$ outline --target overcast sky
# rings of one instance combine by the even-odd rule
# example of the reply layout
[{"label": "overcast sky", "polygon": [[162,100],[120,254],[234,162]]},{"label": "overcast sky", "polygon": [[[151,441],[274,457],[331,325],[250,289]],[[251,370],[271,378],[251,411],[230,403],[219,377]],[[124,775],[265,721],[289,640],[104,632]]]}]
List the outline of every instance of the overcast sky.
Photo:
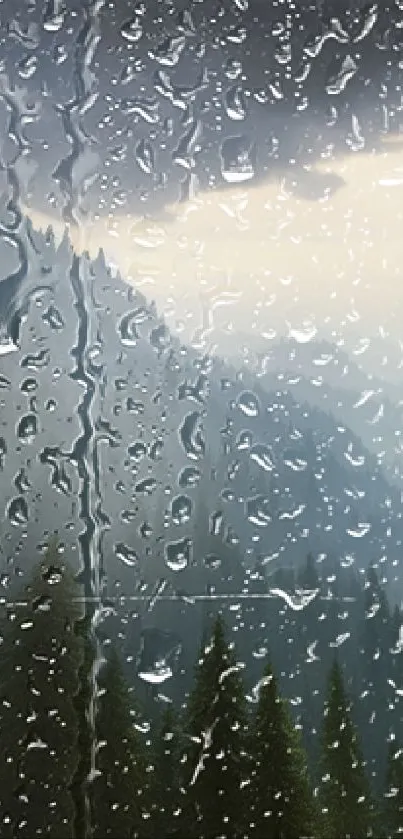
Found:
[{"label": "overcast sky", "polygon": [[[374,333],[381,325],[399,339],[403,320],[403,202],[403,144],[396,138],[390,138],[379,153],[351,152],[333,159],[315,161],[311,171],[288,168],[274,180],[254,185],[253,180],[235,185],[231,189],[200,192],[186,202],[168,207],[165,213],[146,219],[128,214],[99,219],[71,231],[77,251],[88,249],[94,257],[101,247],[126,280],[142,288],[147,297],[153,298],[172,323],[185,322],[187,336],[202,325],[232,323],[234,330],[263,332],[296,330],[309,332],[354,323],[361,334]],[[30,214],[35,225],[45,229],[51,221],[61,235],[64,225],[30,209]]]},{"label": "overcast sky", "polygon": [[[1,187],[12,196],[18,183],[18,200],[38,228],[51,225],[61,235],[64,218],[80,215],[80,229],[70,231],[78,252],[87,248],[94,257],[101,246],[126,280],[139,286],[188,340],[198,330],[227,325],[234,333],[281,334],[298,331],[307,336],[348,327],[363,335],[385,329],[400,338],[403,303],[401,275],[403,147],[399,139],[402,71],[398,59],[403,13],[397,4],[304,3],[228,3],[221,10],[214,2],[137,4],[68,2],[64,7],[32,0],[15,4],[8,0],[1,9],[3,59],[0,74]],[[179,204],[180,181],[192,170],[202,185]],[[252,178],[239,184],[228,183],[242,156],[250,162]]]}]

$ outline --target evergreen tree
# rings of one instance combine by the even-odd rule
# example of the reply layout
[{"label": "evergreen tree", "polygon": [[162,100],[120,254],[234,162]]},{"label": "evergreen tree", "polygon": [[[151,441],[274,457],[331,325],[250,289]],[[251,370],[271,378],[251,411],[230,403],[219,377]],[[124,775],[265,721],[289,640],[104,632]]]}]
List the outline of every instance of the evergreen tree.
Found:
[{"label": "evergreen tree", "polygon": [[90,634],[91,618],[90,614],[86,614],[76,625],[76,631],[82,641],[83,647],[82,661],[78,671],[79,689],[75,697],[74,703],[78,718],[78,732],[77,747],[79,758],[71,787],[75,807],[74,830],[74,836],[83,839],[89,837],[91,828],[88,801],[88,784],[91,772],[91,759],[92,733],[87,721],[92,693],[92,686],[90,682],[90,674],[94,658],[94,645]]},{"label": "evergreen tree", "polygon": [[0,653],[0,786],[1,836],[17,839],[42,835],[71,839],[74,829],[74,806],[72,786],[79,758],[77,745],[79,725],[74,699],[78,691],[78,672],[82,658],[83,643],[74,628],[80,616],[76,598],[78,593],[71,570],[60,559],[54,542],[48,549],[45,559],[37,566],[18,601],[7,605],[2,631],[3,641]]},{"label": "evergreen tree", "polygon": [[190,741],[186,756],[186,810],[182,835],[199,839],[235,839],[243,834],[245,811],[245,794],[244,785],[247,769],[245,748],[246,716],[244,689],[234,654],[226,642],[224,621],[219,616],[215,622],[211,643],[202,650],[196,672],[195,685],[189,701],[187,733]]},{"label": "evergreen tree", "polygon": [[396,743],[389,744],[386,780],[386,786],[383,811],[384,835],[389,839],[395,839],[403,836],[403,753],[401,749],[397,749]]},{"label": "evergreen tree", "polygon": [[313,836],[315,827],[315,811],[312,794],[309,783],[305,756],[298,733],[293,724],[286,701],[279,697],[276,679],[269,664],[260,685],[258,702],[252,728],[251,745],[252,768],[249,792],[251,805],[250,810],[250,826],[248,836],[252,839],[263,839],[267,837],[276,837],[276,839],[300,839]]},{"label": "evergreen tree", "polygon": [[389,676],[389,687],[393,687],[393,694],[390,700],[390,708],[393,714],[392,718],[393,732],[399,744],[403,742],[403,696],[400,690],[396,690],[396,686],[402,685],[403,679],[403,647],[402,642],[403,614],[400,608],[396,605],[391,616],[390,625]]},{"label": "evergreen tree", "polygon": [[154,751],[154,777],[152,801],[153,806],[152,833],[154,837],[173,837],[178,835],[182,802],[180,776],[181,741],[179,725],[174,711],[170,705],[163,715],[160,727],[157,733]]},{"label": "evergreen tree", "polygon": [[316,589],[320,587],[320,581],[313,554],[309,552],[306,558],[305,563],[297,575],[298,583],[304,588],[310,590]]},{"label": "evergreen tree", "polygon": [[96,761],[96,775],[91,786],[91,797],[92,833],[93,839],[132,839],[145,836],[148,832],[149,804],[146,755],[139,733],[136,728],[137,711],[133,706],[117,652],[113,648],[109,651],[107,661],[101,669],[98,679],[99,705],[96,716],[96,731],[98,750]]},{"label": "evergreen tree", "polygon": [[335,836],[351,839],[361,839],[372,835],[374,817],[369,785],[366,775],[360,745],[351,718],[341,670],[336,658],[330,672],[327,698],[325,703],[322,739],[322,756],[320,794],[324,826],[324,836],[334,839]]},{"label": "evergreen tree", "polygon": [[[323,612],[323,604],[320,597],[316,597],[310,603],[308,607],[294,614],[296,624],[294,633],[295,641],[295,653],[297,657],[298,669],[298,681],[294,680],[294,696],[297,691],[302,698],[300,722],[302,729],[303,744],[308,758],[308,764],[312,770],[317,767],[319,746],[317,732],[321,711],[322,700],[323,662],[321,652],[318,648],[320,644],[322,630],[320,617]],[[304,589],[321,591],[321,585],[314,557],[310,552],[298,575],[298,584]],[[297,675],[297,669],[294,664],[294,671]],[[313,650],[309,656],[309,649]]]},{"label": "evergreen tree", "polygon": [[391,700],[395,697],[389,681],[392,676],[391,645],[391,622],[388,602],[374,567],[370,566],[367,573],[364,595],[364,613],[361,631],[361,667],[362,675],[361,696],[358,709],[360,726],[363,736],[364,752],[376,785],[377,791],[381,792],[386,770],[387,752],[386,744],[390,730],[394,728],[391,712]]}]

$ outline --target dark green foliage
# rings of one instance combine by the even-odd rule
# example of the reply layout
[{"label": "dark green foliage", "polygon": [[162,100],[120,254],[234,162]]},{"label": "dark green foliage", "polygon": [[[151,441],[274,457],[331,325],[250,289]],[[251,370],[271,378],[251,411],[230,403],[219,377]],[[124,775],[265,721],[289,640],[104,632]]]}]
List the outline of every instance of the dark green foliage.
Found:
[{"label": "dark green foliage", "polygon": [[189,701],[186,733],[189,739],[185,772],[186,799],[183,835],[200,839],[224,837],[231,839],[242,836],[245,819],[245,787],[247,765],[245,749],[246,715],[243,684],[234,654],[227,644],[223,621],[219,616],[215,623],[211,643],[202,650],[196,673],[195,685]]},{"label": "dark green foliage", "polygon": [[147,763],[144,745],[135,725],[138,720],[138,712],[133,706],[118,655],[112,647],[108,655],[108,659],[98,675],[98,686],[100,693],[96,718],[96,732],[98,751],[95,762],[97,774],[91,786],[91,809],[93,832],[93,839],[130,839],[147,834],[147,821],[149,814]]},{"label": "dark green foliage", "polygon": [[[401,735],[400,689],[403,679],[400,608],[391,613],[374,569],[369,570],[364,593],[349,576],[342,585],[322,581],[311,555],[298,577],[283,569],[271,582],[293,593],[297,584],[307,589],[332,592],[327,601],[320,597],[298,612],[275,597],[245,611],[242,619],[259,640],[254,664],[244,639],[240,657],[248,662],[248,680],[257,684],[260,651],[268,648],[268,635],[276,637],[274,668],[268,666],[260,685],[253,715],[247,715],[243,683],[234,650],[228,645],[223,618],[215,619],[211,641],[202,646],[184,726],[169,705],[154,736],[152,755],[139,730],[139,711],[132,699],[133,689],[125,680],[119,656],[111,643],[105,645],[107,660],[98,670],[96,639],[91,632],[91,615],[82,616],[75,579],[53,545],[22,593],[4,609],[0,655],[0,836],[11,839],[46,835],[55,839],[220,839],[293,839],[305,837],[362,839],[369,836],[393,839],[403,834],[403,758],[396,744]],[[365,764],[353,720],[371,741],[365,747],[382,763],[392,731],[396,737],[389,749],[386,781],[379,818],[374,810]],[[341,669],[335,660],[328,682],[321,742],[315,732],[319,728],[328,650],[343,632],[343,663],[354,699],[362,692],[351,713]],[[312,796],[305,754],[295,720],[302,725],[320,795]],[[263,564],[256,564],[250,590],[264,593],[267,588]],[[280,694],[303,697],[294,710]],[[359,636],[361,656],[354,655],[354,640]],[[369,712],[377,714],[372,725]]]},{"label": "dark green foliage", "polygon": [[315,828],[315,810],[307,772],[306,760],[299,736],[292,721],[286,701],[279,697],[276,679],[269,664],[260,685],[258,702],[252,726],[250,745],[251,757],[251,780],[249,788],[251,825],[248,835],[253,839],[263,839],[267,837],[279,839],[297,839],[313,836]]},{"label": "dark green foliage", "polygon": [[82,641],[74,630],[80,615],[76,600],[78,592],[71,573],[58,556],[55,543],[48,550],[45,560],[35,568],[31,580],[16,602],[7,606],[3,626],[3,643],[0,656],[0,809],[2,821],[0,832],[2,837],[32,837],[39,835],[70,839],[73,834],[74,804],[71,786],[78,764],[78,723],[75,701],[79,686],[78,675],[83,653]]},{"label": "dark green foliage", "polygon": [[82,641],[83,645],[83,658],[78,672],[79,690],[75,698],[75,706],[78,718],[78,734],[77,743],[78,761],[76,771],[71,786],[75,809],[74,830],[74,836],[78,839],[87,839],[91,834],[91,815],[89,810],[88,787],[88,780],[90,776],[91,764],[91,748],[93,735],[88,721],[88,717],[92,694],[91,671],[94,660],[94,641],[91,635],[91,619],[89,615],[85,615],[76,625],[76,632]]},{"label": "dark green foliage", "polygon": [[359,708],[359,717],[364,746],[364,751],[377,791],[381,790],[386,770],[387,751],[386,746],[389,730],[394,728],[390,713],[391,707],[390,703],[394,693],[388,680],[392,677],[392,665],[390,651],[392,644],[392,623],[386,596],[380,584],[375,567],[369,566],[364,591],[364,607],[360,635],[362,681],[361,682],[361,696]]},{"label": "dark green foliage", "polygon": [[[321,714],[322,692],[321,678],[323,671],[321,651],[319,647],[321,633],[327,630],[320,621],[323,605],[318,597],[311,601],[308,607],[293,615],[293,631],[291,636],[294,642],[292,657],[298,661],[299,667],[293,662],[291,666],[297,672],[293,681],[293,693],[302,696],[302,703],[299,709],[299,721],[302,731],[303,745],[307,752],[310,767],[315,768],[318,760],[319,746],[317,734],[318,722]],[[309,591],[320,590],[320,582],[315,560],[312,554],[308,554],[306,561],[299,573],[297,579],[298,585],[302,588]],[[307,661],[307,652],[310,648],[312,652]]]},{"label": "dark green foliage", "polygon": [[304,589],[313,590],[319,587],[319,579],[314,557],[313,557],[312,553],[308,553],[305,564],[301,569],[298,575],[298,582]]},{"label": "dark green foliage", "polygon": [[179,722],[172,707],[169,705],[163,716],[157,732],[154,750],[154,779],[152,789],[152,835],[157,837],[162,836],[169,838],[177,835],[181,821],[181,813],[183,801],[183,794],[181,790],[181,750],[182,740]]},{"label": "dark green foliage", "polygon": [[383,820],[384,830],[383,835],[389,839],[396,839],[403,836],[403,754],[402,750],[397,748],[396,743],[391,743],[389,747],[387,764],[386,785],[383,810]]},{"label": "dark green foliage", "polygon": [[373,835],[374,816],[369,785],[366,775],[358,737],[351,719],[341,669],[336,659],[331,669],[325,706],[322,736],[322,749],[320,799],[323,817],[323,835],[332,839],[336,836],[341,838],[358,839]]}]

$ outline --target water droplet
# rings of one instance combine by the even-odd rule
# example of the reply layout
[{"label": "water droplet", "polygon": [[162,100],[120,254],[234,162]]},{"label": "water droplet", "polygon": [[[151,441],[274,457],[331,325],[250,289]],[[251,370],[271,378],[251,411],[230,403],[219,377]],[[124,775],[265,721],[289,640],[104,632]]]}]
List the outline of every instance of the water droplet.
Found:
[{"label": "water droplet", "polygon": [[172,341],[170,332],[165,324],[160,324],[151,331],[150,336],[150,343],[154,348],[160,352],[167,349],[171,345]]},{"label": "water droplet", "polygon": [[6,377],[7,376],[1,375],[0,376],[0,389],[3,390],[7,390],[11,388],[11,380]]},{"label": "water droplet", "polygon": [[42,316],[43,321],[48,324],[51,329],[58,332],[64,328],[64,322],[63,318],[61,314],[57,308],[53,306],[49,306]]},{"label": "water droplet", "polygon": [[121,34],[123,38],[131,43],[137,43],[141,38],[143,33],[143,29],[139,20],[137,16],[136,16],[124,22],[121,28]]},{"label": "water droplet", "polygon": [[245,119],[246,115],[246,101],[242,87],[238,85],[233,85],[227,92],[225,96],[225,106],[228,117],[235,121],[241,121]]},{"label": "water droplet", "polygon": [[246,430],[240,432],[237,438],[236,442],[236,446],[239,451],[246,450],[250,449],[252,444],[252,435],[250,431]]},{"label": "water droplet", "polygon": [[289,327],[289,338],[294,340],[298,343],[303,344],[308,343],[316,337],[317,333],[317,329],[314,325],[309,325],[304,328],[300,329]]},{"label": "water droplet", "polygon": [[160,65],[172,67],[176,66],[186,45],[186,38],[182,35],[178,36],[166,37],[158,46],[156,50],[149,53],[150,57],[157,61]]},{"label": "water droplet", "polygon": [[12,499],[9,503],[7,509],[7,515],[12,525],[17,526],[24,526],[29,521],[29,511],[27,502],[23,496],[19,496]]},{"label": "water droplet", "polygon": [[2,469],[4,466],[4,460],[7,453],[7,446],[6,441],[4,437],[0,437],[0,468]]},{"label": "water droplet", "polygon": [[192,501],[187,495],[178,495],[172,500],[171,509],[172,521],[177,525],[182,525],[190,520],[192,512]]},{"label": "water droplet", "polygon": [[31,484],[26,473],[24,468],[21,468],[14,478],[14,483],[19,493],[21,494],[31,489]]},{"label": "water droplet", "polygon": [[18,424],[17,431],[17,435],[20,440],[25,444],[31,444],[33,443],[38,432],[38,425],[37,418],[35,414],[25,414],[20,420]]},{"label": "water droplet", "polygon": [[126,566],[132,567],[136,566],[138,562],[138,559],[136,551],[122,542],[120,542],[114,545],[114,552],[117,558],[123,562]]},{"label": "water droplet", "polygon": [[191,558],[192,542],[188,537],[174,542],[170,542],[165,545],[165,561],[168,568],[173,571],[177,572],[185,570],[188,566]]},{"label": "water droplet", "polygon": [[145,495],[151,495],[157,485],[157,481],[153,478],[146,478],[136,484],[135,491],[140,494]]},{"label": "water droplet", "polygon": [[131,460],[138,462],[146,455],[147,449],[145,443],[141,441],[137,441],[133,443],[128,447],[128,454]]},{"label": "water droplet", "polygon": [[179,429],[179,437],[185,452],[190,459],[197,460],[204,455],[205,449],[205,443],[201,421],[201,416],[199,412],[190,412],[185,417]]},{"label": "water droplet", "polygon": [[38,371],[44,368],[49,365],[50,359],[50,354],[48,350],[45,349],[40,351],[36,354],[28,354],[21,359],[20,366],[24,368],[30,369],[34,371]]},{"label": "water droplet", "polygon": [[263,470],[268,472],[274,470],[274,465],[269,448],[262,444],[255,444],[250,451],[250,459],[263,469]]},{"label": "water droplet", "polygon": [[135,155],[136,161],[141,170],[146,174],[152,174],[155,167],[155,158],[154,151],[151,145],[148,141],[142,139],[136,144]]},{"label": "water droplet", "polygon": [[205,556],[204,560],[204,564],[207,569],[212,570],[216,570],[220,568],[221,566],[221,561],[220,557],[215,554],[209,554]]},{"label": "water droplet", "polygon": [[264,495],[257,495],[257,496],[250,498],[246,501],[246,511],[247,519],[253,524],[259,527],[267,527],[271,519],[269,508],[269,501]]},{"label": "water droplet", "polygon": [[237,401],[237,405],[240,411],[244,414],[249,417],[256,417],[259,415],[260,407],[259,399],[257,397],[252,391],[244,391],[239,394]]},{"label": "water droplet", "polygon": [[118,330],[122,344],[129,346],[136,346],[139,339],[139,335],[137,329],[137,327],[149,319],[150,315],[145,307],[141,307],[129,312],[124,315],[119,323]]},{"label": "water droplet", "polygon": [[179,474],[178,483],[181,488],[192,487],[197,486],[201,479],[201,472],[197,468],[193,467],[184,467]]},{"label": "water droplet", "polygon": [[351,55],[347,55],[342,61],[340,69],[330,78],[326,85],[326,92],[330,95],[338,95],[344,91],[349,81],[356,73],[358,69],[358,65],[352,57]]},{"label": "water droplet", "polygon": [[370,532],[371,528],[371,524],[367,522],[360,522],[356,528],[349,528],[346,530],[347,534],[357,539],[365,536]]},{"label": "water droplet", "polygon": [[221,511],[216,511],[210,515],[209,524],[210,524],[209,531],[211,535],[218,536],[220,533],[223,522],[223,515]]},{"label": "water droplet", "polygon": [[249,137],[245,135],[230,137],[223,141],[220,151],[221,161],[221,170],[223,179],[229,183],[240,183],[250,180],[254,177],[255,172],[253,159],[254,155],[254,147]]},{"label": "water droplet", "polygon": [[32,607],[34,612],[49,612],[51,608],[52,604],[52,599],[50,596],[42,595],[34,599],[32,603]]},{"label": "water droplet", "polygon": [[51,586],[59,584],[63,578],[62,570],[56,566],[50,565],[51,566],[44,567],[42,572],[42,576],[44,580]]},{"label": "water droplet", "polygon": [[167,667],[165,660],[155,662],[153,667],[145,671],[141,670],[138,674],[139,678],[150,684],[162,684],[173,676],[172,670],[168,665]]},{"label": "water droplet", "polygon": [[23,58],[20,62],[18,66],[18,71],[21,78],[27,80],[33,77],[37,69],[38,65],[38,57],[35,55],[30,55]]},{"label": "water droplet", "polygon": [[26,378],[21,384],[20,389],[22,393],[28,394],[34,392],[38,387],[38,383],[36,379],[34,378]]}]

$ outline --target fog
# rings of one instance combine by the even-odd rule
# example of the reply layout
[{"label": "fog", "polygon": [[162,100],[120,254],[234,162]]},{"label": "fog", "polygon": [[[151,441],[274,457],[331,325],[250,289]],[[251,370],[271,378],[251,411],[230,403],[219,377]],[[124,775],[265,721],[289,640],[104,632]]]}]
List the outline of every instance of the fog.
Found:
[{"label": "fog", "polygon": [[[200,192],[196,189],[188,200],[168,206],[165,211],[146,217],[115,213],[110,217],[94,217],[69,231],[76,253],[87,251],[94,257],[102,247],[109,263],[128,281],[156,303],[160,312],[188,340],[196,336],[216,344],[239,332],[271,338],[278,334],[303,333],[300,337],[345,332],[372,336],[382,327],[394,340],[400,337],[403,308],[403,287],[401,281],[402,245],[403,142],[390,136],[378,152],[350,152],[333,158],[316,160],[311,167],[288,167],[272,181],[254,183],[253,179],[226,188]],[[37,229],[46,229],[50,223],[59,239],[66,225],[31,207],[23,207]]]}]

